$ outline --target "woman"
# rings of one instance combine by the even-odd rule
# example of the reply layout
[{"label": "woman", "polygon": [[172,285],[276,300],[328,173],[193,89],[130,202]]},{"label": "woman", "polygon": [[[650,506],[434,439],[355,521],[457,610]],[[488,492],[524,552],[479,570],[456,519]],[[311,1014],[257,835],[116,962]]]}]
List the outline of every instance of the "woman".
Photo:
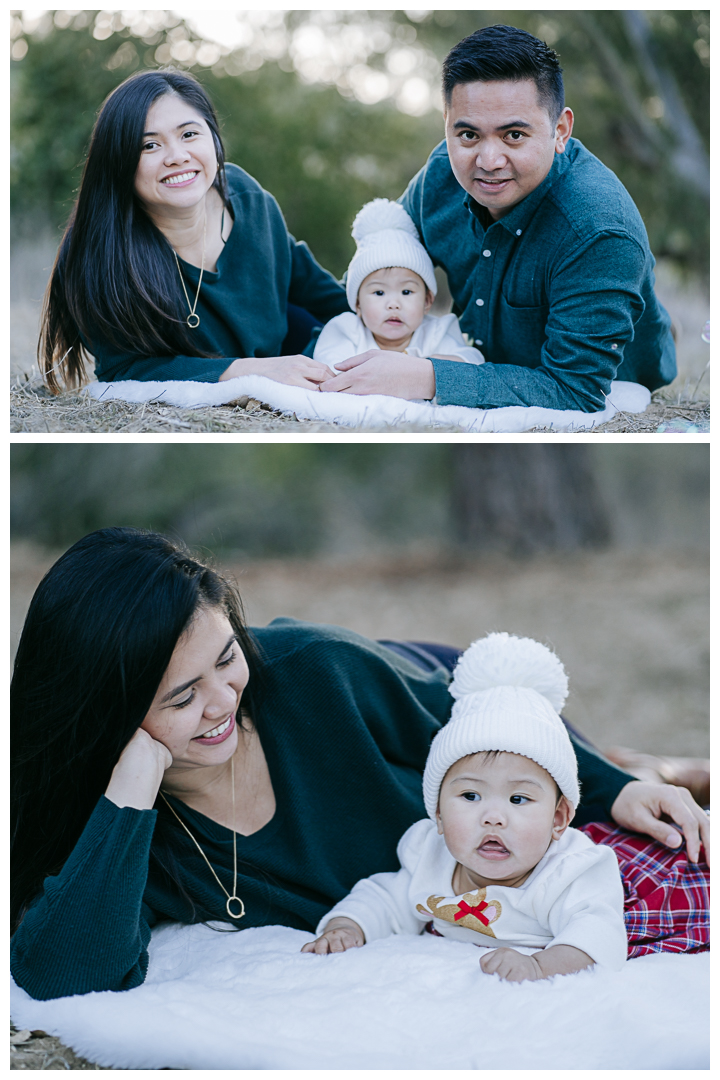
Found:
[{"label": "woman", "polygon": [[189,74],[166,70],[138,72],[115,89],[102,106],[93,133],[77,201],[61,244],[47,291],[38,355],[48,388],[58,393],[58,372],[68,386],[82,384],[89,353],[94,357],[98,380],[191,380],[212,382],[244,374],[261,374],[282,382],[314,389],[333,371],[304,355],[279,356],[288,328],[288,304],[308,311],[320,323],[348,309],[344,288],[315,261],[307,246],[294,240],[273,197],[237,165],[226,165],[214,109],[202,86]]},{"label": "woman", "polygon": [[[320,919],[362,876],[398,867],[395,846],[408,825],[425,816],[420,782],[430,740],[450,716],[449,671],[407,648],[404,656],[347,630],[281,619],[251,632],[244,627],[238,596],[228,582],[162,536],[114,527],[93,533],[74,545],[48,572],[33,597],[20,641],[12,686],[12,970],[16,982],[37,999],[94,991],[130,989],[145,980],[151,926],[163,919],[189,923],[213,919],[241,928],[279,923],[312,932]],[[681,789],[634,781],[572,734],[583,792],[577,822],[607,818],[676,845],[681,836],[658,818],[664,811],[681,827],[692,861],[709,838],[706,816]]]}]

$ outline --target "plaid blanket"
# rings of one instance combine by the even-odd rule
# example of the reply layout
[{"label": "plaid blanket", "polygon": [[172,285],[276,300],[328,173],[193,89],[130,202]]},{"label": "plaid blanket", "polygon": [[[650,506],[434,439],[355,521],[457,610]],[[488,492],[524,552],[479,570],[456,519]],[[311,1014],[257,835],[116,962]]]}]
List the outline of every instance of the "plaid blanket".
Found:
[{"label": "plaid blanket", "polygon": [[695,864],[688,861],[684,845],[677,849],[671,849],[644,836],[632,833],[607,823],[591,823],[578,827],[596,843],[610,845],[616,853],[623,881],[625,897],[625,920],[628,936],[628,959],[657,952],[694,953],[709,950],[709,868],[703,860]]}]

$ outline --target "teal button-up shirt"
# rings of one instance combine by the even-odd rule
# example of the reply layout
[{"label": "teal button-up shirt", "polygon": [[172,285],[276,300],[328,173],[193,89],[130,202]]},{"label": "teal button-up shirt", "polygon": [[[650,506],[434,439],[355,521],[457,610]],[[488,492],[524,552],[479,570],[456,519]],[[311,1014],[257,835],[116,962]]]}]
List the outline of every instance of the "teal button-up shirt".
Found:
[{"label": "teal button-up shirt", "polygon": [[570,139],[563,154],[556,154],[548,175],[536,189],[497,222],[459,184],[452,173],[445,141],[438,146],[399,200],[409,212],[433,261],[445,270],[461,327],[482,351],[488,362],[479,366],[433,359],[438,403],[482,407],[529,405],[594,412],[603,408],[613,379],[637,382],[653,390],[672,381],[677,370],[669,316],[654,294],[654,261],[643,222],[631,197],[616,176],[576,139]]}]

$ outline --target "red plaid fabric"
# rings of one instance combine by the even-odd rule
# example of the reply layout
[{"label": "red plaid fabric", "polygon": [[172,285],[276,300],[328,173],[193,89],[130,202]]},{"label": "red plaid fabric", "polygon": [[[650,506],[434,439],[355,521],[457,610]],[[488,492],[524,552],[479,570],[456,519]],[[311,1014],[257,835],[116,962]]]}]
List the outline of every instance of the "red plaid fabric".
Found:
[{"label": "red plaid fabric", "polygon": [[688,861],[684,845],[677,849],[671,849],[644,836],[630,832],[607,823],[591,823],[579,827],[594,843],[610,845],[617,856],[623,882],[625,898],[625,921],[628,937],[628,959],[656,952],[693,953],[709,950],[709,868],[704,861],[694,864]]}]

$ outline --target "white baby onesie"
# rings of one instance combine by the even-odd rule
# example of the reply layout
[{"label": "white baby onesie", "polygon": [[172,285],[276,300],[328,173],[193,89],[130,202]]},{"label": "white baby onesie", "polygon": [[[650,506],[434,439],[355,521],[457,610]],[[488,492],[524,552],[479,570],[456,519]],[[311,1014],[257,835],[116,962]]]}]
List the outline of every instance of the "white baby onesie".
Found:
[{"label": "white baby onesie", "polygon": [[[405,352],[414,356],[430,357],[437,354],[454,355],[464,362],[476,364],[484,363],[484,356],[476,349],[469,346],[463,337],[457,317],[451,313],[443,316],[426,315],[422,323],[414,333]],[[371,333],[358,316],[349,311],[330,320],[322,329],[315,346],[313,357],[333,368],[341,361],[378,347]]]},{"label": "white baby onesie", "polygon": [[443,936],[489,948],[504,946],[528,953],[557,944],[571,945],[587,953],[597,964],[619,971],[627,956],[627,939],[623,916],[623,887],[615,852],[609,847],[595,844],[584,834],[569,827],[550,847],[524,884],[516,888],[490,885],[457,896],[453,894],[452,879],[456,863],[431,819],[423,819],[409,828],[398,843],[399,872],[380,873],[363,880],[318,923],[318,934],[332,917],[346,916],[360,925],[367,941],[402,933],[421,933],[428,922]]}]

